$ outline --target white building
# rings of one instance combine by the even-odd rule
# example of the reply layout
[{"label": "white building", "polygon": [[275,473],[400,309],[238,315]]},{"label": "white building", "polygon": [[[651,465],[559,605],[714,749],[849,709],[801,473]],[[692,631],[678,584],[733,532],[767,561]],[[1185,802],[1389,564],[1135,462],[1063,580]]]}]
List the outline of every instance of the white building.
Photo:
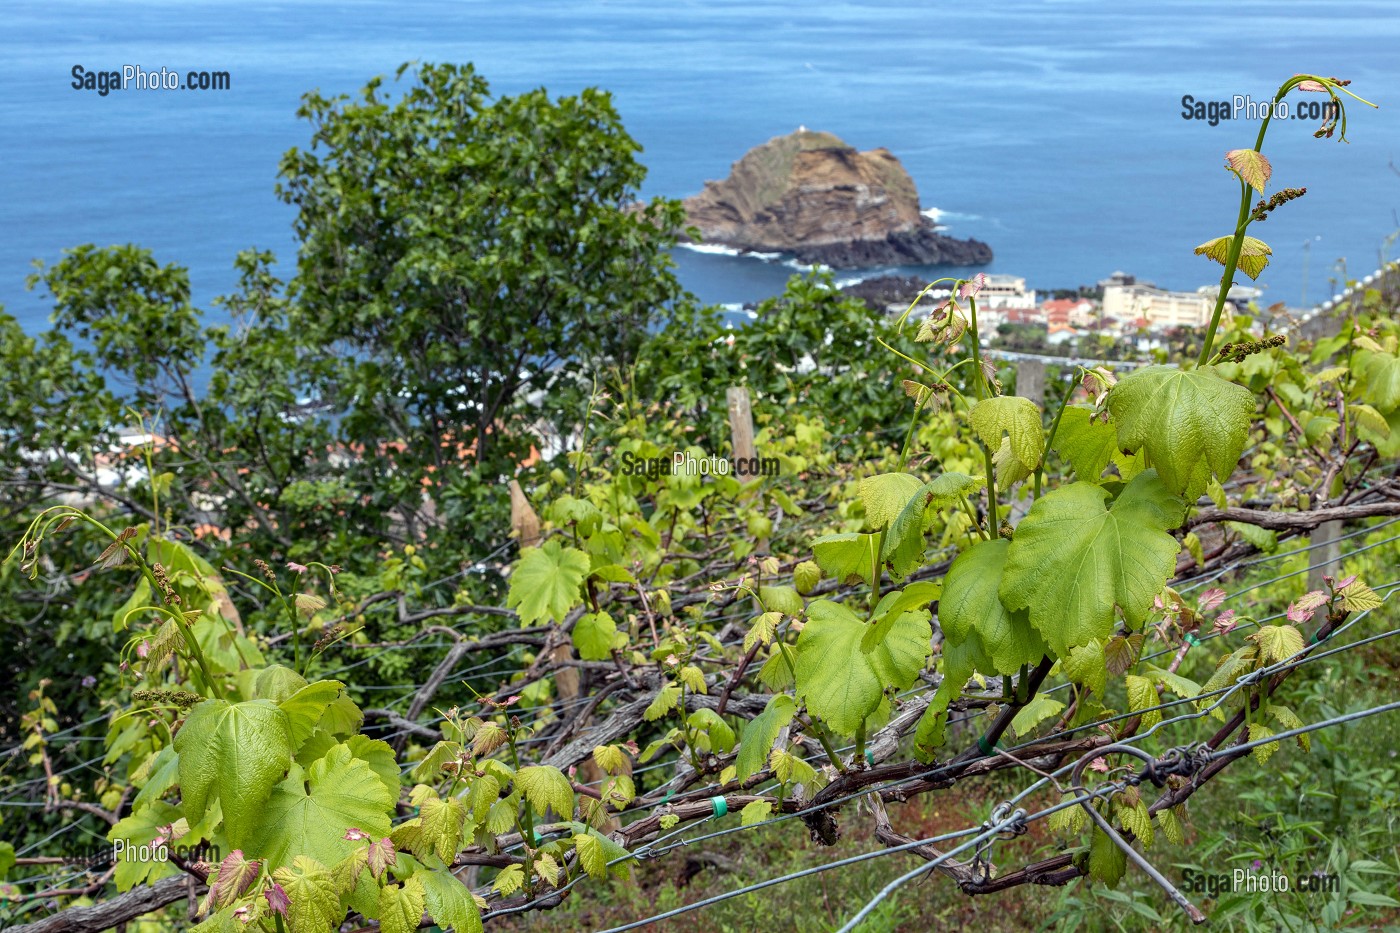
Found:
[{"label": "white building", "polygon": [[1214,305],[1214,301],[1197,292],[1174,292],[1147,285],[1109,285],[1104,288],[1103,301],[1103,315],[1127,323],[1145,319],[1149,328],[1202,327],[1208,325]]},{"label": "white building", "polygon": [[987,282],[977,294],[978,308],[1033,310],[1036,306],[1036,290],[1027,290],[1025,277],[1000,274],[989,274],[987,278]]}]

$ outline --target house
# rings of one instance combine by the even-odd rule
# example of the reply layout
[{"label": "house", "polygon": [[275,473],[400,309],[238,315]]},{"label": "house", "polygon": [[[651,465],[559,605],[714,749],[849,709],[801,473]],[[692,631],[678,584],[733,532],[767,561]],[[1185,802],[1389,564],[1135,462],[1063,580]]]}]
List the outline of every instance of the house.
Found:
[{"label": "house", "polygon": [[1025,310],[1035,309],[1036,303],[1036,291],[1026,289],[1026,282],[1024,277],[1000,274],[994,274],[986,276],[986,282],[977,294],[978,308],[1001,309],[1013,308]]},{"label": "house", "polygon": [[1039,309],[1007,308],[1004,315],[1006,324],[1045,324],[1045,318]]},{"label": "house", "polygon": [[1091,327],[1097,322],[1098,317],[1094,303],[1084,298],[1073,299],[1067,298],[1050,300],[1041,304],[1040,308],[1047,323],[1053,322],[1066,323],[1078,327]]},{"label": "house", "polygon": [[1132,286],[1137,284],[1136,277],[1121,271],[1115,271],[1108,277],[1097,282],[1098,286],[1103,289],[1113,287]]},{"label": "house", "polygon": [[1135,285],[1111,285],[1104,288],[1103,315],[1129,320],[1146,319],[1148,328],[1202,327],[1209,323],[1214,303],[1197,292],[1175,292],[1145,284]]}]

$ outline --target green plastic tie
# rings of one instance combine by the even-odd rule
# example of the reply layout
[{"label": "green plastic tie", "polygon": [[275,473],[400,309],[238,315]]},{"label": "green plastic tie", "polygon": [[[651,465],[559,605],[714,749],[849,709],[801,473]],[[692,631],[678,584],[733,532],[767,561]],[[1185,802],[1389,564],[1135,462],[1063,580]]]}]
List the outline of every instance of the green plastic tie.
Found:
[{"label": "green plastic tie", "polygon": [[727,802],[723,796],[718,796],[710,798],[713,810],[713,814],[715,818],[721,818],[727,814],[728,810]]},{"label": "green plastic tie", "polygon": [[1202,643],[1198,637],[1193,632],[1188,632],[1184,634],[1184,640],[1190,645],[1199,647]]},{"label": "green plastic tie", "polygon": [[989,757],[992,755],[995,744],[987,741],[986,735],[981,735],[978,740],[978,748],[984,756]]},{"label": "green plastic tie", "polygon": [[864,755],[866,762],[873,767],[875,763],[872,749],[866,749]]}]

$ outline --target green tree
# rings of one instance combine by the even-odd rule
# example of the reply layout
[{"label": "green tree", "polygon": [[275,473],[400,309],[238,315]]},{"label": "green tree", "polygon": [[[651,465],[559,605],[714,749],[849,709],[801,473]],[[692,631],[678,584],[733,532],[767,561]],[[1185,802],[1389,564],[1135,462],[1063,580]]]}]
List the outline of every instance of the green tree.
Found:
[{"label": "green tree", "polygon": [[345,438],[377,455],[362,462],[400,495],[401,519],[410,525],[436,521],[418,493],[426,478],[439,489],[451,489],[478,464],[491,481],[528,451],[530,438],[545,428],[569,432],[589,387],[583,374],[628,363],[671,306],[688,300],[672,274],[669,254],[683,217],[677,202],[635,203],[645,172],[607,94],[596,90],[552,100],[544,90],[492,99],[487,83],[470,66],[422,65],[404,94],[391,101],[372,80],[358,99],[308,94],[298,113],[314,127],[310,149],[292,149],[282,159],[279,195],[298,210],[295,228],[302,242],[292,312],[294,327],[331,364],[323,375],[324,397],[342,411]]}]

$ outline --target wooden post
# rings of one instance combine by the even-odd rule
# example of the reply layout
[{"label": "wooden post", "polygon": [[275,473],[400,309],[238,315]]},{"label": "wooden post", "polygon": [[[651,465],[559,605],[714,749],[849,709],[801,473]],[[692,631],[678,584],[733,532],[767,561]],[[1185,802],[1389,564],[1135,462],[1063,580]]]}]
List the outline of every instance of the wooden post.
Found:
[{"label": "wooden post", "polygon": [[1017,362],[1016,371],[1016,390],[1018,395],[1029,399],[1038,405],[1043,407],[1045,390],[1045,365],[1043,361],[1037,360],[1022,360]]},{"label": "wooden post", "polygon": [[517,480],[512,479],[509,484],[511,508],[511,522],[512,530],[516,535],[522,548],[536,546],[539,542],[541,525],[537,514],[529,502]]},{"label": "wooden post", "polygon": [[[1046,367],[1042,360],[1019,360],[1016,365],[1016,391],[1018,396],[1027,398],[1042,408],[1044,404]],[[1011,501],[1008,518],[1014,524],[1019,522],[1029,510],[1031,503],[1029,499],[1018,497]]]},{"label": "wooden post", "polygon": [[748,476],[750,463],[755,462],[754,432],[750,399],[748,389],[744,387],[730,387],[727,391],[728,415],[731,431],[736,476],[742,480]]},{"label": "wooden post", "polygon": [[1309,591],[1326,589],[1323,579],[1324,575],[1335,575],[1340,563],[1340,549],[1339,542],[1343,526],[1341,521],[1331,521],[1319,525],[1311,535],[1310,544],[1315,546],[1309,552],[1309,568],[1307,582]]},{"label": "wooden post", "polygon": [[[541,522],[516,479],[512,479],[509,484],[511,503],[511,525],[521,547],[537,546],[541,539]],[[576,702],[581,694],[581,673],[578,667],[559,666],[554,673],[557,698],[566,708]],[[553,663],[565,662],[575,659],[570,636],[559,627],[549,637],[547,653]],[[595,782],[607,777],[597,766],[591,757],[580,766],[580,777],[586,783]],[[579,729],[587,728],[588,719],[577,724]]]}]

